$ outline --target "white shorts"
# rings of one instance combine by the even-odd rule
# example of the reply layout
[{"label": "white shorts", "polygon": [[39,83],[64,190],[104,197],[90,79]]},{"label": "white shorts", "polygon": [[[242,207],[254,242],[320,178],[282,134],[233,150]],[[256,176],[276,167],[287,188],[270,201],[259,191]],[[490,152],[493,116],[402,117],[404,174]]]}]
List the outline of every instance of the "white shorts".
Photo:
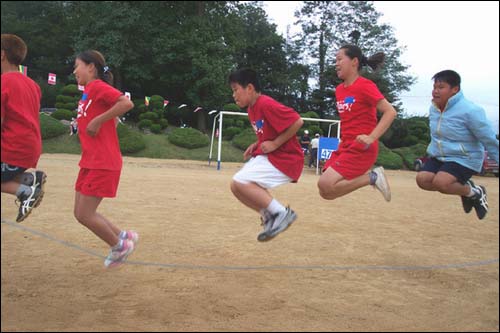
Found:
[{"label": "white shorts", "polygon": [[288,183],[292,182],[292,179],[273,166],[269,161],[267,155],[259,155],[252,158],[244,165],[242,169],[233,176],[233,180],[243,184],[254,183],[266,189],[270,189]]}]

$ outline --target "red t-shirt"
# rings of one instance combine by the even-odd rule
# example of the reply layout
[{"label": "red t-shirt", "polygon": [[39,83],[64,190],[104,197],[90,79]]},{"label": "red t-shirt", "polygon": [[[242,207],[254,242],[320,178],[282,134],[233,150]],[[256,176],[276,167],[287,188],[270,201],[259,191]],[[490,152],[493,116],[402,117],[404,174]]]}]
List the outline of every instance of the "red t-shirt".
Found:
[{"label": "red t-shirt", "polygon": [[122,94],[121,92],[101,80],[97,79],[87,84],[78,105],[78,114],[77,118],[78,128],[78,132],[82,149],[82,156],[79,164],[80,168],[110,170],[121,170],[122,164],[122,159],[117,132],[114,118],[102,124],[96,136],[92,137],[86,133],[86,128],[91,120],[109,110],[117,101]]},{"label": "red t-shirt", "polygon": [[385,98],[373,82],[363,77],[358,77],[352,85],[345,87],[343,83],[337,86],[335,93],[337,109],[339,113],[341,122],[341,139],[344,141],[353,141],[358,135],[363,134],[369,135],[377,125],[377,113],[376,106],[378,102]]},{"label": "red t-shirt", "polygon": [[1,75],[1,116],[3,120],[1,128],[1,161],[10,165],[25,168],[36,168],[42,149],[40,123],[39,115],[41,96],[41,89],[32,79],[18,72],[9,72]]},{"label": "red t-shirt", "polygon": [[[300,118],[299,114],[292,109],[281,104],[270,97],[265,95],[260,95],[253,106],[248,106],[248,115],[249,119],[258,139],[258,148],[253,152],[253,156],[264,155],[260,147],[263,142],[273,140]],[[304,155],[296,136],[295,135],[274,151],[268,154],[268,158],[271,164],[286,175],[290,177],[293,181],[297,181],[301,175],[304,163]]]}]

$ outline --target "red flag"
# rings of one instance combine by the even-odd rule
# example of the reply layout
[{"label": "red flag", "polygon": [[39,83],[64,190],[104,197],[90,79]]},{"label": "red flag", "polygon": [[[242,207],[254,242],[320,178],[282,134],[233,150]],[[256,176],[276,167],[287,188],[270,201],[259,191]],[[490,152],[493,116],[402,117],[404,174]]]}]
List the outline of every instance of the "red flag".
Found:
[{"label": "red flag", "polygon": [[56,74],[52,73],[49,73],[48,76],[48,84],[52,85],[56,85]]}]

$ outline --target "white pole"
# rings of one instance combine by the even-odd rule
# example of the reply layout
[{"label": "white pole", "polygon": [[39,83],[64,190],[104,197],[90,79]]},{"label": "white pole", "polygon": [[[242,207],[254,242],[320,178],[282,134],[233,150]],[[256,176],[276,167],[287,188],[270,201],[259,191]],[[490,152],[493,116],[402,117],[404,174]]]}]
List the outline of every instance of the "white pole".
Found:
[{"label": "white pole", "polygon": [[211,142],[209,156],[208,164],[210,167],[212,157],[213,145],[214,138],[215,132],[215,127],[217,120],[217,119],[219,115],[216,115],[214,118],[213,129],[212,131]]},{"label": "white pole", "polygon": [[319,173],[319,163],[320,165],[319,155],[320,151],[319,150],[319,141],[318,143],[317,153],[316,164],[316,175],[320,174]]},{"label": "white pole", "polygon": [[221,157],[222,139],[222,130],[223,118],[223,114],[221,111],[220,115],[219,124],[219,132],[218,151],[218,155],[217,166],[217,170],[220,170]]}]

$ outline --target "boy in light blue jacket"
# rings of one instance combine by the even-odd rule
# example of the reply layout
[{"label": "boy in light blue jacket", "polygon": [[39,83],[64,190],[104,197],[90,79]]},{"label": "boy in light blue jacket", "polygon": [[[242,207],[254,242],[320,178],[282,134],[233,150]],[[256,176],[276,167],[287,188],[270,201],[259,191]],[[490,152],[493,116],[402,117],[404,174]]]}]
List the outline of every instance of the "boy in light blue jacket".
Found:
[{"label": "boy in light blue jacket", "polygon": [[487,195],[484,186],[477,186],[469,179],[475,174],[480,172],[482,167],[486,149],[489,155],[498,163],[499,159],[499,142],[487,118],[484,110],[479,106],[466,99],[460,89],[460,75],[453,70],[445,70],[433,75],[434,85],[432,93],[432,103],[429,116],[431,136],[431,141],[427,149],[427,153],[430,158],[417,175],[416,180],[419,187],[429,191],[438,191],[445,194],[460,195],[464,211],[468,213],[474,208],[479,219],[483,219],[488,211]]}]

